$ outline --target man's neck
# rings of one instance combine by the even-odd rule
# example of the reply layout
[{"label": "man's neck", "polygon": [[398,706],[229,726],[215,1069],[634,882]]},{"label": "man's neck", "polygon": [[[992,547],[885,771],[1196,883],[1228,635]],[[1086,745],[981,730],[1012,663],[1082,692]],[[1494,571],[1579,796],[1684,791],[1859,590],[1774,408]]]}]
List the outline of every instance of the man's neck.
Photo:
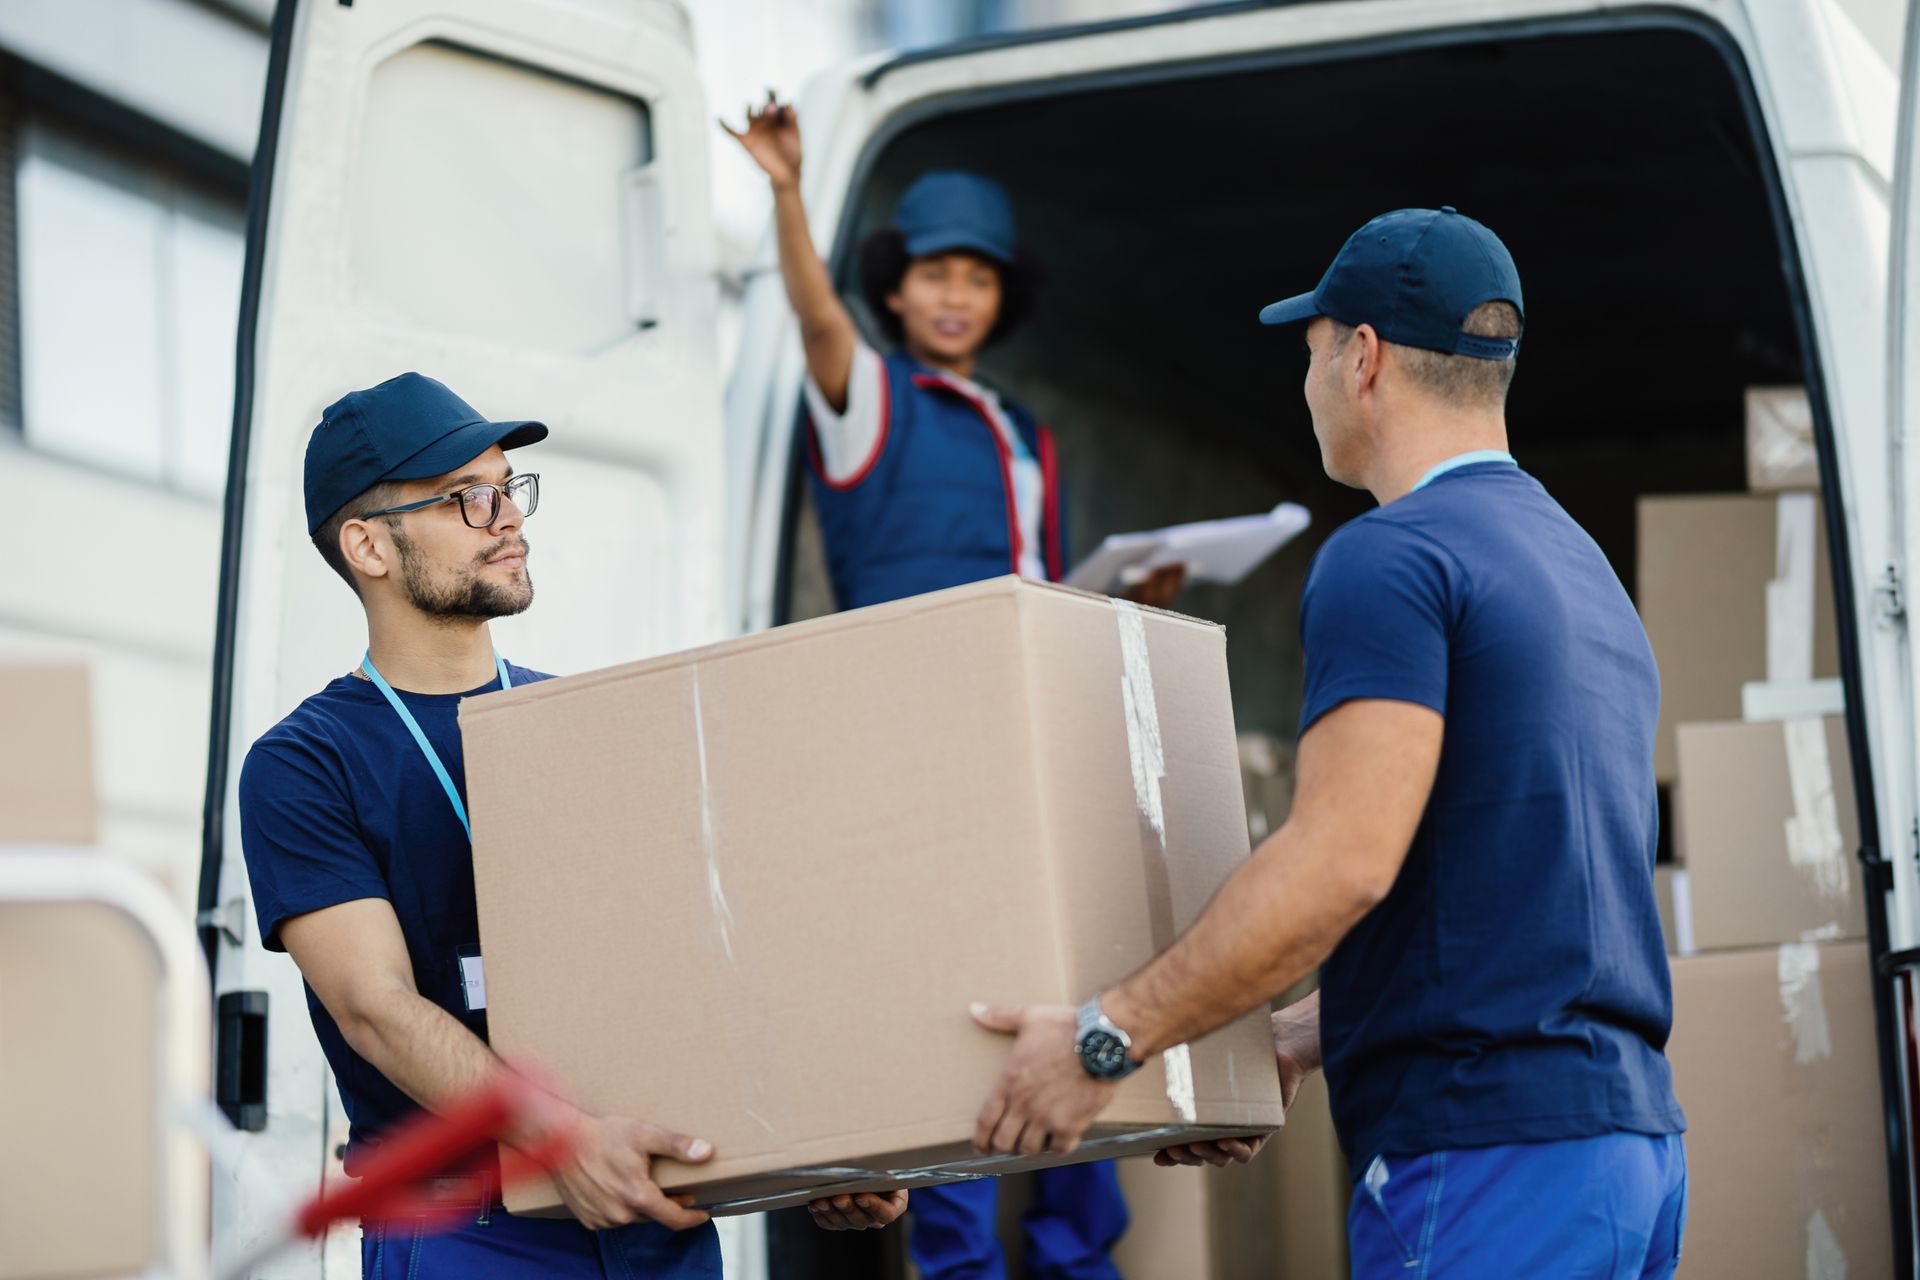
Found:
[{"label": "man's neck", "polygon": [[485,620],[459,621],[430,620],[415,614],[404,621],[369,617],[369,654],[382,677],[395,688],[422,694],[460,693],[483,686],[496,676],[496,666],[489,625]]},{"label": "man's neck", "polygon": [[1452,419],[1422,424],[1403,447],[1388,450],[1378,459],[1367,486],[1382,507],[1407,495],[1437,465],[1460,455],[1483,450],[1506,451],[1509,445],[1503,416]]}]

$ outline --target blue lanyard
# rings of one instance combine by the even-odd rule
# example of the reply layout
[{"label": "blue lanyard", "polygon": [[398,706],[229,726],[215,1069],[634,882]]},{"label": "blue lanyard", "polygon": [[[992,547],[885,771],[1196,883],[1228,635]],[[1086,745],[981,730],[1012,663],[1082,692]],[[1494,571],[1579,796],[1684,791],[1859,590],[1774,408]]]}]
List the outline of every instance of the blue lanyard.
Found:
[{"label": "blue lanyard", "polygon": [[[394,690],[371,662],[370,650],[363,659],[362,669],[403,721],[439,780],[457,816],[471,841],[471,828],[464,804],[456,787],[444,765],[412,714]],[[512,688],[507,666],[496,652],[495,658],[502,690]]]},{"label": "blue lanyard", "polygon": [[1487,449],[1467,452],[1442,461],[1427,472],[1412,488],[1417,491],[1442,475],[1458,468],[1481,463],[1501,463],[1518,466],[1510,452],[1503,450]]}]

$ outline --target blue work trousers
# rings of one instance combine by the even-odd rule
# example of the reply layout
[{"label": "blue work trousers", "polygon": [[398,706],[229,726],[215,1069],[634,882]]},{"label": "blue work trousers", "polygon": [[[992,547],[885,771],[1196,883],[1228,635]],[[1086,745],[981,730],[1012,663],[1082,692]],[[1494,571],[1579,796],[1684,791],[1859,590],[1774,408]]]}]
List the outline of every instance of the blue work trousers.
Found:
[{"label": "blue work trousers", "polygon": [[[1030,1280],[1121,1280],[1108,1252],[1128,1228],[1128,1213],[1112,1161],[1102,1161],[1042,1170],[1034,1175],[1034,1202],[1022,1221],[1026,1242],[1026,1273]],[[925,1280],[1005,1280],[1005,1264],[996,1234],[999,1182],[992,1178],[913,1190],[910,1200],[910,1251]]]},{"label": "blue work trousers", "polygon": [[1687,1176],[1682,1137],[1615,1133],[1594,1138],[1447,1150],[1420,1155],[1377,1156],[1356,1183],[1348,1214],[1352,1280],[1498,1280],[1505,1277],[1553,1277],[1557,1280],[1668,1280],[1678,1265],[1686,1214]]},{"label": "blue work trousers", "polygon": [[497,1206],[430,1233],[414,1220],[367,1221],[362,1227],[362,1273],[366,1280],[536,1280],[722,1280],[719,1240],[711,1224],[677,1233],[650,1221],[607,1231],[590,1231],[573,1220],[513,1217]]}]

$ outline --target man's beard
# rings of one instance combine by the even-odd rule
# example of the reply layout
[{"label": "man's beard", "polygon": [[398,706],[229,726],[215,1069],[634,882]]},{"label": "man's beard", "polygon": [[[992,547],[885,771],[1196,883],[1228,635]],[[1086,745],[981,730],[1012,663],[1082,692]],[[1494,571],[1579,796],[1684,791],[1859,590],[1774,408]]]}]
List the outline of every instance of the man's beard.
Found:
[{"label": "man's beard", "polygon": [[494,545],[449,580],[435,581],[410,539],[396,529],[393,541],[399,554],[403,585],[412,604],[427,616],[444,619],[483,620],[520,614],[531,605],[534,593],[530,576],[523,566],[521,583],[501,586],[480,577],[486,561],[516,544],[523,554],[527,548],[523,539],[507,538]]}]

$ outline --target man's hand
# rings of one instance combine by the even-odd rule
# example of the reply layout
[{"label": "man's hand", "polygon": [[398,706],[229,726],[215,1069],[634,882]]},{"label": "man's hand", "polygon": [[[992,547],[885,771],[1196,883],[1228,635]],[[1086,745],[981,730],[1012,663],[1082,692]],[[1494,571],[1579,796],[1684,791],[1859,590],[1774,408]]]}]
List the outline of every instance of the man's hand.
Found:
[{"label": "man's hand", "polygon": [[1283,1110],[1290,1109],[1304,1078],[1322,1065],[1319,1025],[1319,994],[1317,990],[1304,998],[1272,1014],[1271,1026],[1281,1086]]},{"label": "man's hand", "polygon": [[[1290,1110],[1304,1078],[1322,1065],[1319,1035],[1319,994],[1317,990],[1271,1015],[1271,1026],[1284,1111]],[[1271,1135],[1238,1139],[1230,1139],[1181,1145],[1156,1152],[1155,1163],[1164,1167],[1213,1165],[1251,1162]]]},{"label": "man's hand", "polygon": [[1076,1010],[1069,1006],[972,1006],[973,1019],[985,1029],[1017,1036],[1006,1066],[979,1116],[973,1145],[982,1152],[1033,1155],[1070,1152],[1117,1089],[1115,1083],[1095,1080],[1086,1073],[1075,1051]]},{"label": "man's hand", "polygon": [[832,1196],[814,1200],[807,1207],[816,1224],[826,1230],[863,1230],[883,1228],[897,1220],[907,1210],[909,1194],[907,1190],[899,1189],[890,1192]]},{"label": "man's hand", "polygon": [[736,130],[723,119],[719,122],[724,131],[738,142],[766,174],[775,188],[797,185],[801,165],[802,151],[796,112],[792,106],[778,102],[773,90],[769,90],[766,103],[757,110],[748,105],[744,130]]},{"label": "man's hand", "polygon": [[1187,1166],[1192,1167],[1222,1167],[1235,1163],[1244,1164],[1250,1162],[1260,1151],[1271,1135],[1258,1135],[1244,1138],[1233,1138],[1191,1143],[1168,1148],[1155,1153],[1154,1162],[1161,1167]]},{"label": "man's hand", "polygon": [[690,1163],[705,1162],[714,1154],[710,1143],[646,1123],[619,1117],[597,1117],[575,1112],[571,1122],[576,1126],[575,1144],[569,1158],[550,1171],[564,1203],[584,1226],[598,1230],[625,1225],[644,1217],[676,1230],[702,1225],[710,1218],[706,1212],[690,1208],[691,1196],[667,1196],[653,1179],[652,1160],[659,1155]]}]

